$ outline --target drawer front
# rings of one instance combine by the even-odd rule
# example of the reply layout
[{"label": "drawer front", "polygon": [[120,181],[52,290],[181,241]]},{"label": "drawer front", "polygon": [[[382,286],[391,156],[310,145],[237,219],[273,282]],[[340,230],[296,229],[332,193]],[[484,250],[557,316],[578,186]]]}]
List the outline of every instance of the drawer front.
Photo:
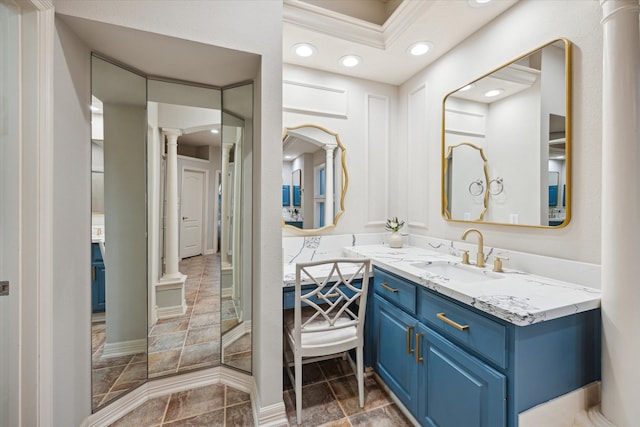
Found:
[{"label": "drawer front", "polygon": [[424,289],[420,289],[418,297],[417,310],[418,317],[423,321],[447,337],[475,351],[502,368],[507,368],[507,328],[503,325],[455,303],[449,301]]},{"label": "drawer front", "polygon": [[403,308],[412,314],[416,313],[416,285],[415,285],[385,271],[374,269],[374,292],[389,301]]}]

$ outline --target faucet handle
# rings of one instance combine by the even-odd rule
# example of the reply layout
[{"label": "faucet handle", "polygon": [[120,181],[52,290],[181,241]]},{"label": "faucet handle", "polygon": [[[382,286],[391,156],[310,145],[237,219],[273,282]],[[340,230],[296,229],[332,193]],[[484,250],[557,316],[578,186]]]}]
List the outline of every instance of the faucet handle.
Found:
[{"label": "faucet handle", "polygon": [[470,264],[469,259],[469,250],[461,250],[462,254],[462,264]]},{"label": "faucet handle", "polygon": [[502,261],[505,260],[509,260],[509,258],[507,257],[495,256],[493,272],[503,272],[503,265]]}]

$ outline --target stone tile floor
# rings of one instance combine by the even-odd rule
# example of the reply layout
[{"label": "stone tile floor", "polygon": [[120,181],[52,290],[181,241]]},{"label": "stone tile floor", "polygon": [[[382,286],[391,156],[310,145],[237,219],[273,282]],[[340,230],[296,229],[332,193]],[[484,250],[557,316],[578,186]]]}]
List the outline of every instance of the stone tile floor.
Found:
[{"label": "stone tile floor", "polygon": [[[340,359],[333,359],[303,366],[303,407],[302,426],[311,427],[353,427],[357,426],[386,427],[413,426],[371,375],[365,377],[365,408],[359,408],[358,401],[357,382],[349,363]],[[111,427],[124,427],[128,426],[145,427],[203,427],[254,426],[250,395],[223,384],[214,384],[156,398],[140,406],[111,425]],[[287,377],[283,370],[284,386],[283,397],[290,426],[296,426],[295,394]]]},{"label": "stone tile floor", "polygon": [[163,396],[153,399],[140,406],[113,423],[109,427],[173,427],[250,426],[254,425],[249,394],[234,389],[223,384],[213,384]]}]

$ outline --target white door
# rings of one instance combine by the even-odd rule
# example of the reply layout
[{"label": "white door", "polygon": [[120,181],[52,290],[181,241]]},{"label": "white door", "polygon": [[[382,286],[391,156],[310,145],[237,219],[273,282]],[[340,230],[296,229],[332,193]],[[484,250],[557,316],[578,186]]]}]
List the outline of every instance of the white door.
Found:
[{"label": "white door", "polygon": [[19,383],[19,295],[19,221],[19,163],[20,159],[19,128],[19,65],[18,45],[19,13],[11,1],[0,0],[0,427],[19,426],[19,407],[18,394],[20,390]]},{"label": "white door", "polygon": [[182,183],[181,208],[180,257],[184,258],[199,255],[203,253],[203,217],[204,195],[204,182],[205,173],[199,171],[183,170]]}]

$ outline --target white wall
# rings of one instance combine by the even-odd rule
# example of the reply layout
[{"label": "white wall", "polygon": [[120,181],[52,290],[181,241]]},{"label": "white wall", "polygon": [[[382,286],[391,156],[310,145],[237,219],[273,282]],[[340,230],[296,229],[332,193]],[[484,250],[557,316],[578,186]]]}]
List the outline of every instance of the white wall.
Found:
[{"label": "white wall", "polygon": [[[486,225],[479,225],[488,245],[521,251],[595,263],[600,262],[600,170],[602,46],[601,11],[597,1],[557,1],[549,2],[521,1],[501,15],[488,26],[462,43],[401,86],[399,123],[408,123],[398,136],[399,146],[390,157],[394,170],[409,170],[408,174],[390,175],[390,187],[400,189],[396,197],[390,197],[390,203],[398,207],[398,216],[409,219],[409,230],[414,233],[459,241],[462,233],[470,224],[445,222],[440,215],[441,176],[440,159],[442,154],[441,141],[442,100],[446,94],[528,51],[540,46],[558,37],[567,37],[573,44],[573,182],[572,219],[567,227],[560,229],[540,229]],[[424,86],[426,102],[421,113],[416,115],[410,110],[415,91]],[[424,216],[416,218],[411,210],[415,202],[428,204],[428,211]],[[425,121],[427,125],[424,142],[410,137],[413,133],[422,131]],[[420,175],[413,162],[421,162],[427,174],[426,180]],[[410,226],[413,221],[426,223],[427,229]]]},{"label": "white wall", "polygon": [[[90,119],[90,50],[63,24],[57,21],[54,57],[55,75],[54,84],[54,179],[53,246],[53,337],[53,415],[50,425],[78,426],[91,411],[91,332],[90,223],[91,166]],[[28,422],[24,425],[36,425]]]},{"label": "white wall", "polygon": [[[58,12],[69,15],[238,50],[261,54],[260,70],[255,77],[254,137],[254,202],[253,206],[254,236],[253,279],[254,323],[253,335],[254,343],[253,372],[258,388],[257,403],[260,408],[282,408],[282,387],[281,358],[272,356],[281,352],[282,344],[279,332],[281,328],[281,294],[273,290],[282,280],[280,195],[281,187],[281,151],[282,113],[281,109],[282,89],[282,3],[268,0],[245,2],[222,0],[211,2],[197,2],[146,0],[92,2],[68,0],[55,0],[54,5]],[[89,241],[89,144],[85,144],[87,152],[86,163],[78,161],[78,153],[68,156],[73,162],[65,176],[59,176],[56,185],[63,187],[69,185],[74,173],[85,174],[86,187],[74,194],[74,204],[83,205],[87,218],[85,232],[81,223],[75,223],[70,232],[83,242]],[[54,329],[66,334],[77,351],[74,357],[87,363],[90,359],[90,345],[79,336],[89,336],[88,323],[79,321],[75,324],[54,324]],[[86,272],[80,279],[65,284],[70,288],[78,287],[88,276],[88,247],[79,244],[66,247],[65,255],[72,259],[87,259],[73,271]],[[88,94],[85,103],[69,98],[69,92],[57,96],[80,107],[88,104]],[[63,125],[81,129],[83,121],[65,120]],[[72,207],[57,201],[58,210],[70,213]],[[69,397],[68,387],[61,383],[58,395]],[[89,398],[88,377],[80,380]],[[74,148],[83,153],[80,141],[73,141]],[[75,412],[89,411],[88,403],[85,408],[76,406]],[[88,117],[84,121],[87,127],[85,142],[89,140]],[[77,425],[77,422],[60,422],[55,425]],[[81,74],[88,79],[88,69]],[[68,400],[69,404],[83,400]],[[75,179],[82,184],[84,179]],[[90,319],[87,311],[85,320]],[[87,292],[85,303],[89,301]]]},{"label": "white wall", "polygon": [[[323,232],[323,234],[345,234],[381,231],[387,218],[396,215],[395,208],[389,208],[388,199],[396,188],[388,185],[388,178],[398,170],[389,170],[389,153],[397,149],[398,139],[396,134],[397,86],[348,77],[292,65],[286,63],[283,68],[284,90],[282,127],[293,127],[305,124],[315,124],[337,133],[346,150],[346,162],[349,175],[344,214],[340,217],[337,227]],[[296,235],[295,231],[286,229],[282,231],[285,236]],[[336,194],[336,204],[340,199]]]}]

